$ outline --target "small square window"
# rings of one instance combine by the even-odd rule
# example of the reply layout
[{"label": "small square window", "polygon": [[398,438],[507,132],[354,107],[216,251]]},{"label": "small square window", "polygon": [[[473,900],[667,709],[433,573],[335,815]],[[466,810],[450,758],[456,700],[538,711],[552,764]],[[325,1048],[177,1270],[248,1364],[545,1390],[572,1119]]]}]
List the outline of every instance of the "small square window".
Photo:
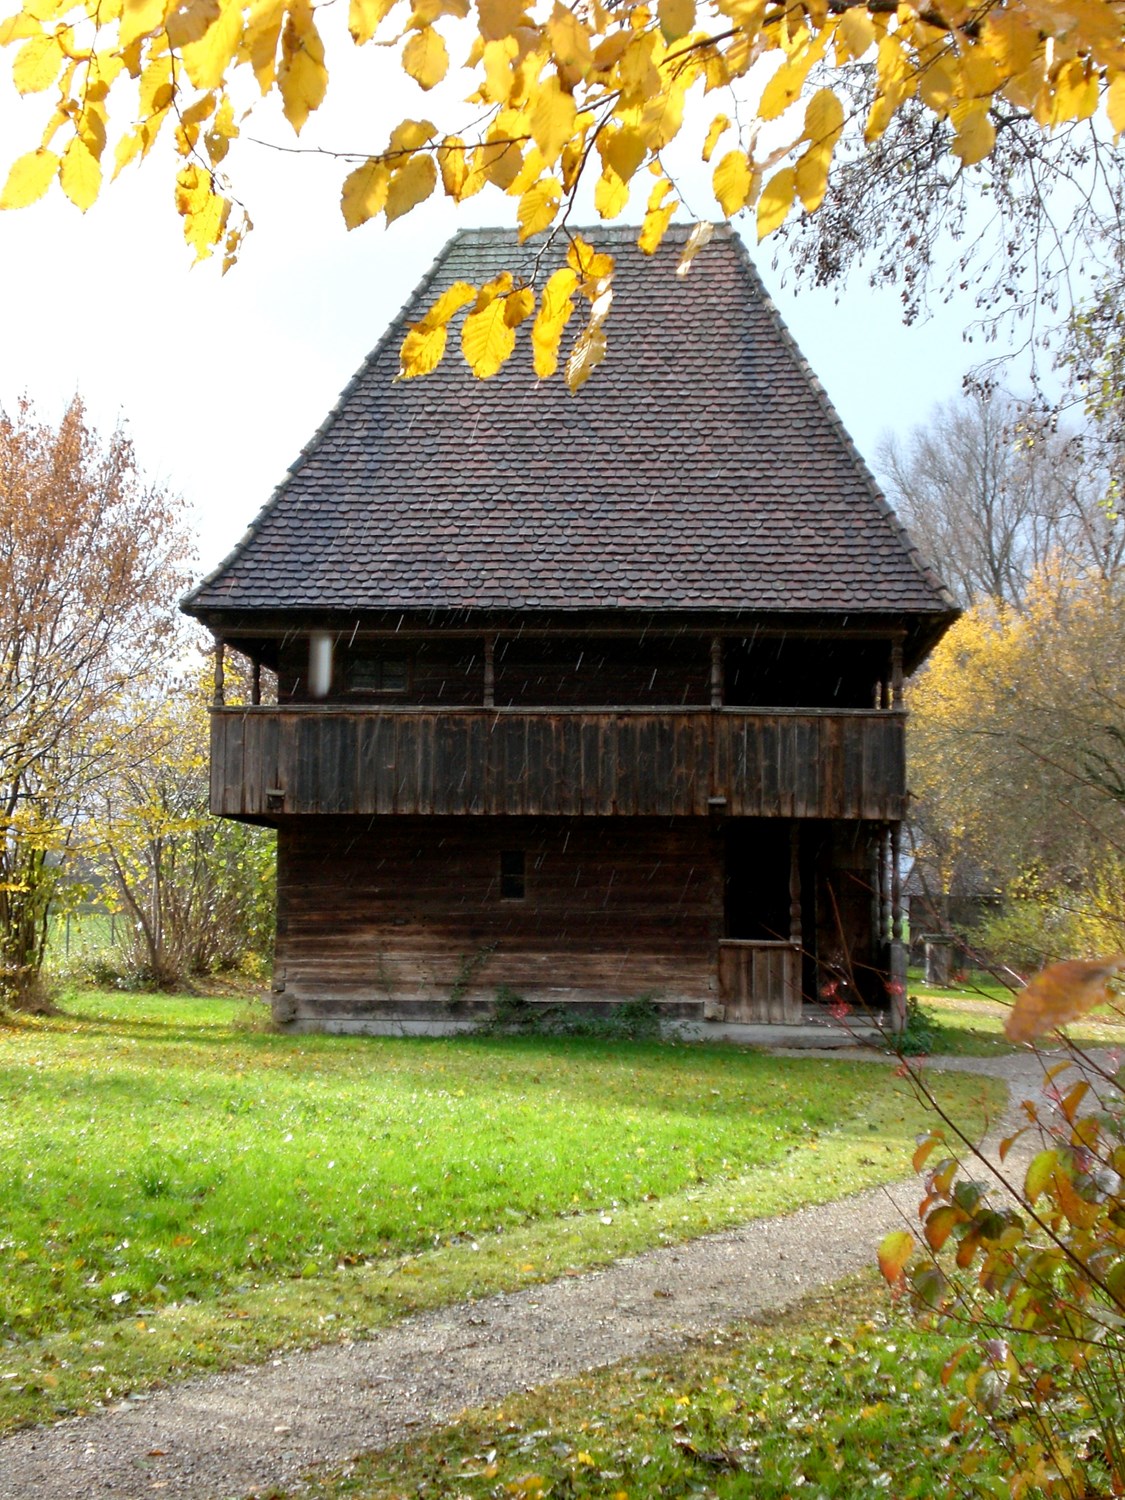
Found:
[{"label": "small square window", "polygon": [[351,661],[348,672],[348,686],[353,693],[388,694],[405,693],[409,685],[409,665],[406,659],[377,656],[359,656]]},{"label": "small square window", "polygon": [[524,851],[505,851],[500,853],[500,899],[517,900],[524,900],[526,895],[526,867]]}]

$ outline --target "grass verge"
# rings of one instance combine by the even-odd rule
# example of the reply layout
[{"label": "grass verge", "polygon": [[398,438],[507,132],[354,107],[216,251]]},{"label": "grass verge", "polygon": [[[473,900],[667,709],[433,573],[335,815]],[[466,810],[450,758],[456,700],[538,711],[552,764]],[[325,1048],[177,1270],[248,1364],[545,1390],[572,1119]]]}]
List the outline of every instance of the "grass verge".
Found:
[{"label": "grass verge", "polygon": [[[922,1107],[892,1071],[819,1060],[774,1059],[736,1049],[520,1038],[414,1040],[276,1036],[234,1029],[237,1001],[88,995],[72,998],[66,1015],[0,1032],[0,1268],[3,1272],[0,1429],[57,1416],[204,1369],[231,1368],[280,1350],[364,1334],[405,1313],[547,1279],[657,1245],[848,1193],[905,1174],[914,1135],[928,1123]],[[949,1077],[939,1082],[945,1107],[978,1125],[1000,1094],[987,1080]]]},{"label": "grass verge", "polygon": [[[927,1050],[934,1055],[997,1056],[1027,1049],[1009,1043],[1003,1033],[1004,1020],[1013,1000],[1013,993],[992,981],[978,983],[970,980],[962,986],[935,987],[911,978],[908,992],[919,1001],[930,1032]],[[1079,1046],[1113,1047],[1125,1042],[1125,1016],[1119,1007],[1104,1005],[1089,1016],[1064,1028],[1066,1037]],[[1054,1036],[1045,1039],[1039,1046],[1046,1051],[1055,1050],[1063,1044]]]},{"label": "grass verge", "polygon": [[763,1500],[799,1495],[812,1500],[861,1495],[928,1496],[945,1492],[951,1469],[950,1438],[942,1401],[941,1368],[953,1345],[950,1339],[920,1332],[889,1312],[886,1290],[868,1275],[825,1291],[778,1318],[717,1334],[682,1353],[639,1364],[635,1361],[517,1395],[496,1406],[467,1413],[456,1423],[316,1477],[305,1494],[312,1500],[394,1500],[430,1495],[479,1500],[500,1495],[526,1500],[587,1496],[611,1500],[655,1500],[659,1497],[754,1497]]}]

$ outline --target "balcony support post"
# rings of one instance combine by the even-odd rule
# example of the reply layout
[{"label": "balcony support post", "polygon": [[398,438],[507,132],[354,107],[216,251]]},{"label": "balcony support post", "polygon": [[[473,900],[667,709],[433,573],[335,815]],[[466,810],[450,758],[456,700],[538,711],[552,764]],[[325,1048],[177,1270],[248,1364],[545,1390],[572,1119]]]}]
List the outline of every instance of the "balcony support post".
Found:
[{"label": "balcony support post", "polygon": [[251,706],[260,706],[261,700],[261,662],[253,659],[252,666],[251,695]]},{"label": "balcony support post", "polygon": [[890,979],[889,990],[891,1022],[894,1031],[899,1032],[905,1027],[907,1014],[906,1007],[907,948],[904,942],[904,916],[900,867],[901,859],[901,822],[893,822],[890,830],[891,855],[891,899],[892,915],[890,957]]},{"label": "balcony support post", "polygon": [[224,685],[225,681],[225,644],[223,640],[216,636],[214,650],[213,694],[212,699],[213,706],[224,707],[225,697]]},{"label": "balcony support post", "polygon": [[710,680],[711,698],[711,707],[714,709],[723,707],[724,688],[723,671],[722,639],[718,636],[713,636],[711,643],[711,676]]}]

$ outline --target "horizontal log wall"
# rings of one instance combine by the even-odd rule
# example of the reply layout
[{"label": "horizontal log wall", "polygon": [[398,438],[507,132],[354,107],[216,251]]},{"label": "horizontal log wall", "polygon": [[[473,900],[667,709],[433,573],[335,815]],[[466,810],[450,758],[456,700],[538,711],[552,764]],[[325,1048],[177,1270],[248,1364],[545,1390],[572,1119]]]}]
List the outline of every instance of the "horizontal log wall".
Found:
[{"label": "horizontal log wall", "polygon": [[[492,999],[501,984],[536,1002],[608,1004],[648,994],[683,1013],[694,1013],[717,993],[716,951],[722,928],[723,876],[722,838],[709,820],[622,823],[501,819],[471,824],[462,819],[314,819],[286,823],[279,832],[277,973],[289,1019],[309,1025],[389,1017],[412,1018]],[[524,899],[504,899],[500,883],[501,853],[521,850],[526,872]]]},{"label": "horizontal log wall", "polygon": [[720,808],[731,815],[900,820],[905,814],[904,716],[898,712],[772,713],[751,710],[585,711],[290,708],[214,709],[212,720],[211,807],[216,814],[271,819],[287,814],[701,816]]}]

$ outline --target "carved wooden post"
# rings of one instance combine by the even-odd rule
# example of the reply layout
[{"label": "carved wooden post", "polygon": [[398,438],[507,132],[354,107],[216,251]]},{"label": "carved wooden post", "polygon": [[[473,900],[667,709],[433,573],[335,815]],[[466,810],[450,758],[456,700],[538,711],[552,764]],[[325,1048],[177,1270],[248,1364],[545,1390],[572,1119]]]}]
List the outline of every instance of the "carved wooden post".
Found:
[{"label": "carved wooden post", "polygon": [[495,705],[495,635],[487,635],[484,640],[484,679],[483,702],[484,707],[492,709]]},{"label": "carved wooden post", "polygon": [[906,1023],[907,950],[903,940],[903,906],[900,869],[901,851],[901,823],[891,824],[891,936],[890,959],[890,1006],[892,1026],[895,1031],[901,1031]]},{"label": "carved wooden post", "polygon": [[896,709],[900,709],[903,705],[903,649],[901,637],[892,644],[891,659],[891,706]]},{"label": "carved wooden post", "polygon": [[224,688],[225,677],[224,664],[225,642],[221,639],[215,636],[213,690],[212,704],[217,707],[222,707],[225,701]]},{"label": "carved wooden post", "polygon": [[711,642],[711,708],[720,708],[723,704],[723,675],[722,642],[721,637],[714,636]]},{"label": "carved wooden post", "polygon": [[252,665],[251,702],[252,706],[259,706],[261,702],[261,665],[258,660],[254,660]]}]

